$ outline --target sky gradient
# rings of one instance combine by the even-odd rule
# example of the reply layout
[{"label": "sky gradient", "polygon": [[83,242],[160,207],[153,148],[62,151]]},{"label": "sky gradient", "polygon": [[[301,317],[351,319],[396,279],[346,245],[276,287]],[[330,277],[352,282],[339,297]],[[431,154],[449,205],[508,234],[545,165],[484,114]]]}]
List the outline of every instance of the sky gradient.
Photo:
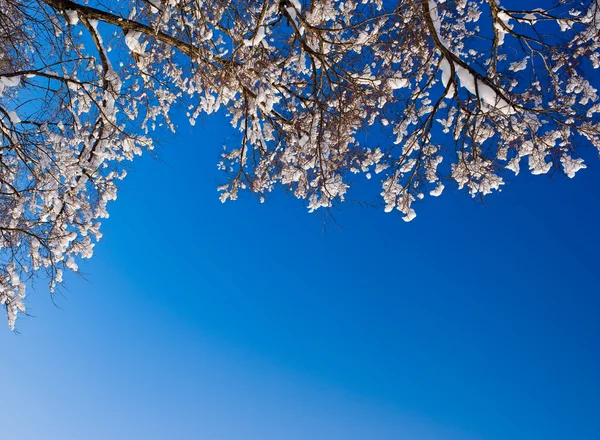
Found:
[{"label": "sky gradient", "polygon": [[29,295],[27,304],[33,317],[19,319],[15,335],[5,328],[0,334],[4,410],[0,412],[1,438],[25,440],[129,440],[133,439],[274,440],[401,440],[597,440],[600,436],[600,291],[598,287],[600,188],[600,163],[596,158],[575,178],[521,175],[482,204],[449,187],[439,199],[428,198],[416,206],[417,218],[408,225],[397,215],[348,203],[333,211],[338,225],[317,214],[308,214],[302,203],[278,192],[262,204],[246,193],[237,202],[219,203],[216,187],[223,177],[215,168],[221,144],[231,141],[229,129],[213,117],[205,125],[185,129],[158,151],[159,161],[148,155],[133,165],[103,228],[104,236],[93,259],[80,265],[86,279],[68,276],[65,289],[52,302],[42,282]]}]

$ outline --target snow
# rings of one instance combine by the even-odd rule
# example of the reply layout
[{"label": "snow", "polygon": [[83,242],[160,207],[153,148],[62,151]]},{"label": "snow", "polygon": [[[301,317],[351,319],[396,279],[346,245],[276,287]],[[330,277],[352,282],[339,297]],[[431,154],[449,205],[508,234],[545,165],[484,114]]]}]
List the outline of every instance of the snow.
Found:
[{"label": "snow", "polygon": [[509,70],[516,72],[518,72],[526,69],[528,60],[527,56],[526,58],[525,58],[519,62],[514,62],[510,64]]},{"label": "snow", "polygon": [[431,19],[436,33],[438,38],[445,47],[449,46],[447,42],[443,38],[441,32],[441,20],[439,16],[437,4],[434,0],[428,0],[429,10]]},{"label": "snow", "polygon": [[160,0],[148,0],[150,5],[150,8],[151,12],[155,14],[159,12],[159,7],[160,9],[161,4]]},{"label": "snow", "polygon": [[561,163],[563,167],[565,174],[570,178],[574,178],[576,173],[580,170],[587,168],[582,158],[575,159],[571,158],[568,154],[563,155],[561,158]]},{"label": "snow", "polygon": [[405,88],[410,86],[410,82],[407,79],[399,77],[392,77],[388,79],[387,83],[391,89],[395,90],[396,89]]},{"label": "snow", "polygon": [[140,32],[129,30],[125,36],[125,42],[128,47],[132,53],[143,55],[147,44],[147,42],[141,43],[139,40],[142,35]]},{"label": "snow", "polygon": [[16,111],[12,110],[14,111],[9,111],[8,114],[10,120],[13,125],[15,124],[19,124],[21,121],[21,120],[17,114]]},{"label": "snow", "polygon": [[67,10],[66,12],[68,23],[73,26],[77,25],[79,21],[79,19],[77,11],[71,10]]},{"label": "snow", "polygon": [[297,24],[297,16],[296,9],[292,7],[286,7],[286,10],[293,22]]},{"label": "snow", "polygon": [[[442,84],[446,89],[451,78],[452,72],[451,66],[447,59],[443,57],[440,63],[440,67],[442,71]],[[446,95],[446,98],[453,98],[455,91],[455,87],[450,87]]]},{"label": "snow", "polygon": [[513,114],[514,110],[511,105],[498,95],[496,93],[493,89],[486,84],[479,80],[477,81],[479,97],[487,104],[491,107],[499,110],[506,115]]},{"label": "snow", "polygon": [[406,215],[401,218],[406,222],[411,222],[415,217],[416,219],[416,214],[415,210],[411,208]]},{"label": "snow", "polygon": [[21,76],[19,75],[9,76],[0,76],[0,84],[3,85],[7,87],[14,87],[19,85],[21,80]]},{"label": "snow", "polygon": [[16,75],[12,76],[0,76],[0,98],[3,94],[5,89],[9,87],[15,87],[20,85],[21,81],[21,75]]},{"label": "snow", "polygon": [[497,42],[499,46],[503,46],[506,33],[506,28],[511,29],[513,28],[513,25],[508,23],[511,18],[504,10],[500,10],[497,15],[499,22],[495,21],[493,25],[497,33],[498,38]]},{"label": "snow", "polygon": [[479,97],[482,101],[490,107],[500,110],[504,114],[509,115],[514,113],[513,107],[501,97],[488,85],[479,79],[476,79],[468,70],[461,66],[456,66],[455,69],[461,85],[465,88],[472,94]]},{"label": "snow", "polygon": [[506,168],[512,171],[517,175],[519,174],[520,170],[520,166],[519,161],[520,163],[520,157],[518,156],[509,161],[509,162],[506,166]]},{"label": "snow", "polygon": [[440,63],[440,67],[442,71],[442,83],[445,88],[448,84],[451,76],[451,68],[450,64],[447,59],[443,57]]},{"label": "snow", "polygon": [[475,79],[473,75],[469,71],[463,67],[459,65],[455,66],[455,71],[460,81],[460,85],[468,90],[471,94],[476,95]]},{"label": "snow", "polygon": [[499,20],[500,20],[510,29],[514,28],[513,27],[513,25],[509,23],[511,22],[509,21],[513,18],[508,14],[505,12],[507,11],[500,9],[497,15]]},{"label": "snow", "polygon": [[445,187],[440,181],[437,186],[434,190],[430,191],[430,195],[434,197],[437,197],[441,195]]},{"label": "snow", "polygon": [[570,20],[566,19],[564,20],[557,20],[557,24],[558,24],[561,30],[561,32],[565,32],[570,29],[571,29],[572,26],[571,25]]},{"label": "snow", "polygon": [[266,35],[266,31],[264,26],[260,26],[257,31],[255,36],[250,40],[246,39],[243,42],[245,46],[254,47],[258,46],[265,37]]},{"label": "snow", "polygon": [[504,43],[505,33],[506,35],[505,29],[499,23],[495,22],[494,25],[493,25],[496,31],[497,35],[497,44],[501,47]]}]

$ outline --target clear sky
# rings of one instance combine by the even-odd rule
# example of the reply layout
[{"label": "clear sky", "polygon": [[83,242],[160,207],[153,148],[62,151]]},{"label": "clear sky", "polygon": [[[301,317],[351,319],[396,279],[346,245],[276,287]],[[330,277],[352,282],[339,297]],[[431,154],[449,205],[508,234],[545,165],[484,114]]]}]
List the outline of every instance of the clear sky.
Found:
[{"label": "clear sky", "polygon": [[256,440],[476,440],[598,440],[600,436],[600,289],[598,285],[600,161],[595,160],[575,178],[521,175],[498,195],[488,197],[484,205],[452,190],[418,205],[418,217],[408,225],[397,215],[349,204],[334,212],[341,229],[330,222],[324,232],[322,216],[307,213],[302,203],[278,193],[261,206],[251,195],[222,206],[215,188],[221,176],[215,166],[222,142],[228,141],[228,130],[214,118],[203,127],[185,129],[158,153],[162,162],[147,156],[133,166],[107,221],[94,258],[82,266],[86,280],[71,276],[55,307],[41,282],[27,300],[32,317],[18,321],[19,335],[0,330],[3,408],[0,412],[1,439],[38,440],[153,440],[157,439]]}]

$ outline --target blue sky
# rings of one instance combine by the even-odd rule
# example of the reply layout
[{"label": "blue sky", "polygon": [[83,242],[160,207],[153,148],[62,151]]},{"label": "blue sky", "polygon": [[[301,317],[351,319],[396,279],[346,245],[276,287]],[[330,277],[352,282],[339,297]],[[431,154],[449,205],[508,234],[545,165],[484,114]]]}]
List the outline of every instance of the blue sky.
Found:
[{"label": "blue sky", "polygon": [[420,203],[416,220],[407,225],[399,216],[349,204],[334,212],[341,229],[330,222],[324,232],[322,216],[307,213],[302,203],[278,193],[261,205],[251,195],[223,205],[218,201],[216,160],[229,131],[214,118],[203,126],[185,129],[159,151],[160,161],[147,156],[133,165],[107,220],[94,258],[82,265],[86,280],[70,276],[54,307],[42,283],[27,299],[32,317],[18,321],[19,335],[0,330],[4,410],[0,412],[3,438],[81,440],[125,439],[288,440],[298,439],[523,440],[600,439],[600,302],[598,280],[600,165],[597,159],[574,178],[521,175],[483,205],[453,190]]}]

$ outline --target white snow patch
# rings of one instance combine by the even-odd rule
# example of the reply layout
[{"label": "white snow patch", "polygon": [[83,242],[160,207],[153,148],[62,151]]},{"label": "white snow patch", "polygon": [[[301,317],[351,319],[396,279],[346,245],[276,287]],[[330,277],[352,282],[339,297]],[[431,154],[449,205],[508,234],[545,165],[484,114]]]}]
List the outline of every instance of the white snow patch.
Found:
[{"label": "white snow patch", "polygon": [[139,32],[130,30],[126,33],[125,38],[125,42],[128,47],[132,53],[136,53],[142,55],[144,54],[147,42],[140,42],[139,39],[142,34]]},{"label": "white snow patch", "polygon": [[254,47],[261,43],[261,41],[265,38],[266,34],[266,31],[264,26],[260,26],[256,34],[251,40],[245,39],[242,43],[246,46]]},{"label": "white snow patch", "polygon": [[579,170],[587,168],[582,158],[574,159],[569,156],[570,155],[565,154],[565,155],[561,157],[561,162],[565,173],[569,178],[573,178]]},{"label": "white snow patch", "polygon": [[[440,67],[442,71],[442,84],[446,89],[451,78],[452,73],[452,69],[450,64],[448,60],[444,56],[440,63]],[[453,98],[455,91],[455,87],[451,87],[446,95],[446,98]]]},{"label": "white snow patch", "polygon": [[18,124],[22,121],[21,120],[17,114],[16,111],[13,110],[8,112],[8,116],[12,124]]},{"label": "white snow patch", "polygon": [[77,11],[71,10],[67,10],[66,12],[68,23],[73,26],[77,25],[79,21],[79,19]]},{"label": "white snow patch", "polygon": [[17,76],[9,76],[11,77],[4,76],[0,76],[0,97],[2,96],[6,88],[19,86],[21,81],[21,76],[19,75],[15,75]]},{"label": "white snow patch", "polygon": [[390,88],[394,90],[396,89],[405,88],[410,86],[410,82],[407,79],[399,77],[390,77],[387,82]]},{"label": "white snow patch", "polygon": [[401,218],[406,222],[409,222],[413,220],[416,216],[416,212],[411,208],[406,214],[406,215]]},{"label": "white snow patch", "polygon": [[509,68],[511,71],[518,72],[526,69],[527,65],[528,59],[527,57],[522,60],[523,61],[518,62],[515,62],[511,63]]},{"label": "white snow patch", "polygon": [[430,195],[436,197],[440,196],[442,193],[445,187],[440,181],[437,186],[434,190],[430,191]]}]

